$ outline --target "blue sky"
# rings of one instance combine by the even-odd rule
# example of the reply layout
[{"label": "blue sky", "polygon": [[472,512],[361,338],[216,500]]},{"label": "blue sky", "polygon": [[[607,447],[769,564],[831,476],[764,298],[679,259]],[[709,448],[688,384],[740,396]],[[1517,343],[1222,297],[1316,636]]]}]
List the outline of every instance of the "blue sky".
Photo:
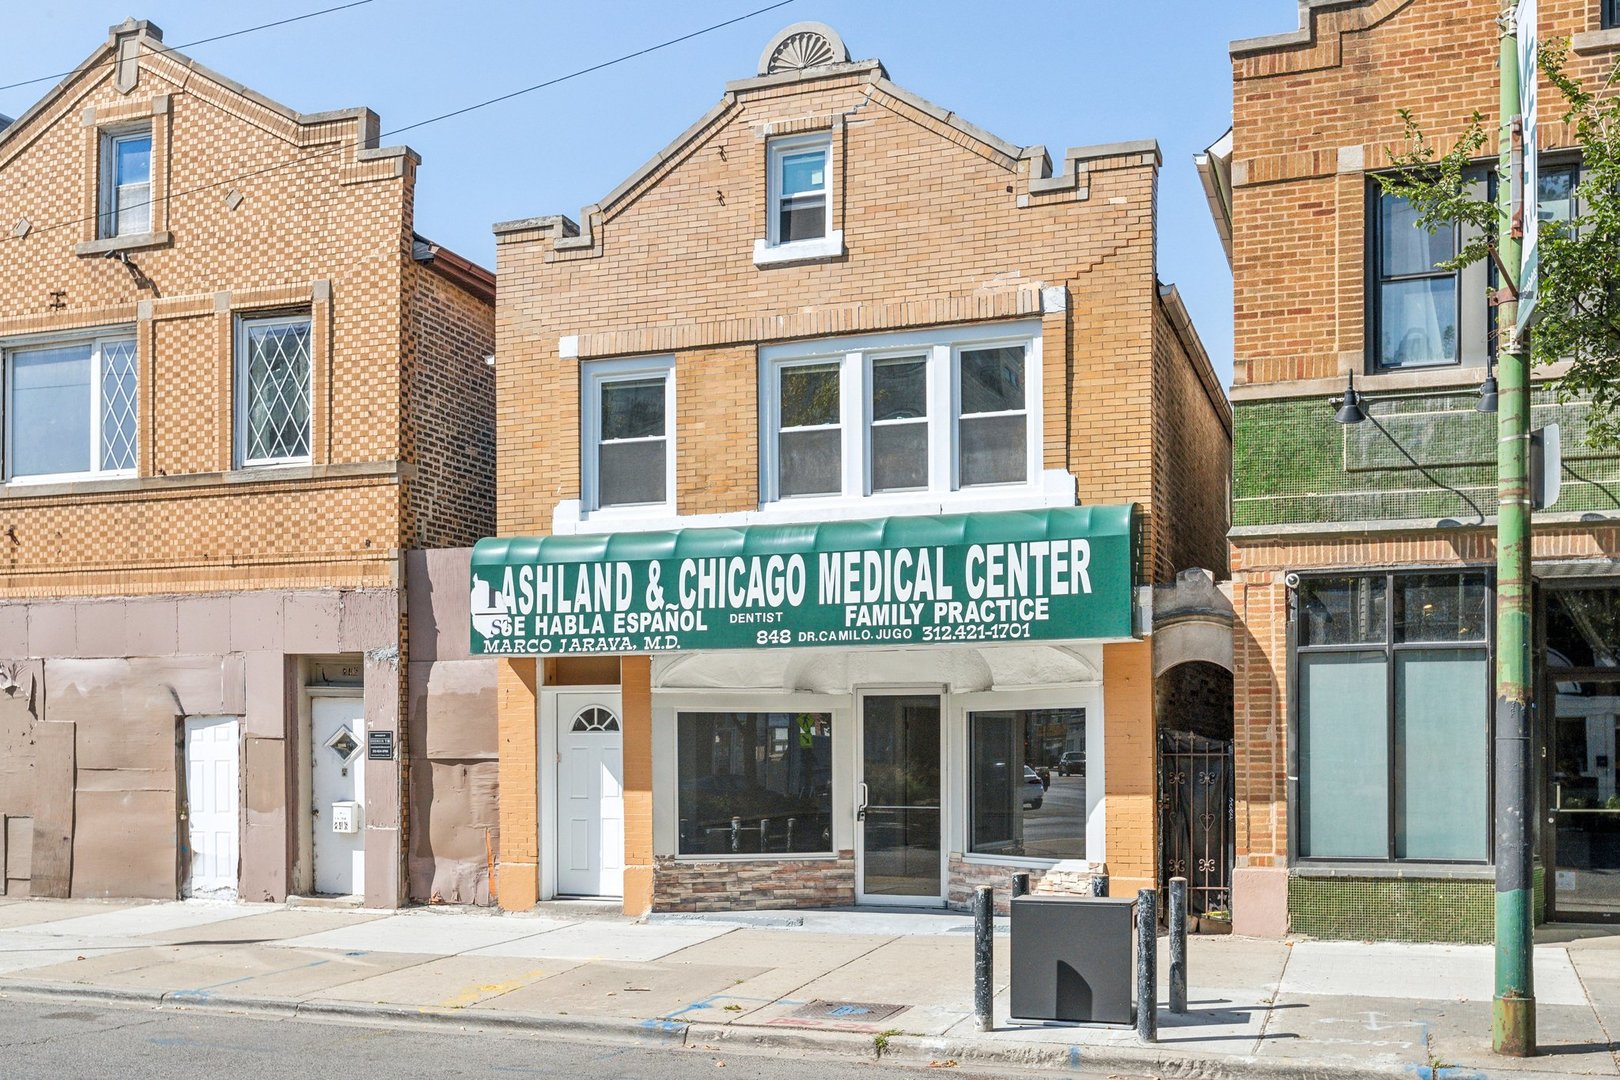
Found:
[{"label": "blue sky", "polygon": [[[1044,143],[1055,158],[1068,146],[1154,137],[1162,146],[1160,275],[1179,286],[1224,383],[1231,375],[1231,280],[1190,159],[1230,125],[1229,40],[1296,28],[1298,0],[1134,0],[1026,0],[1016,5],[978,0],[796,0],[784,7],[657,53],[400,137],[424,156],[416,206],[419,232],[493,267],[492,221],[577,210],[611,189],[718,100],[726,80],[751,76],[766,39],[788,22],[816,19],[837,28],[856,58],[881,58],[894,81],[1016,144]],[[196,60],[305,113],[367,104],[379,114],[385,131],[600,62],[765,6],[770,0],[595,0],[587,2],[374,0],[362,7],[187,50]],[[10,4],[0,45],[0,84],[70,70],[104,39],[107,27],[129,15],[157,22],[171,46],[330,6],[341,0],[260,0],[252,4],[174,0]],[[15,117],[51,87],[45,83],[0,92],[0,111]]]}]

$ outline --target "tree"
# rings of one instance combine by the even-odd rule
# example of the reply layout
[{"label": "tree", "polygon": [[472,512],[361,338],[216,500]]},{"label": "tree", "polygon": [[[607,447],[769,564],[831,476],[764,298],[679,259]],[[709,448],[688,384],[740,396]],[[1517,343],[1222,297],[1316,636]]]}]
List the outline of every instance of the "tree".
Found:
[{"label": "tree", "polygon": [[[1537,65],[1562,97],[1565,110],[1561,119],[1573,129],[1583,173],[1576,190],[1579,210],[1569,222],[1544,221],[1539,224],[1538,318],[1529,339],[1533,363],[1541,365],[1570,361],[1570,368],[1556,386],[1560,402],[1590,401],[1587,440],[1594,447],[1620,447],[1620,89],[1620,64],[1613,69],[1597,91],[1589,91],[1567,71],[1568,42],[1553,40],[1542,45]],[[1518,267],[1507,274],[1495,249],[1501,212],[1494,201],[1479,197],[1469,173],[1489,142],[1481,113],[1475,112],[1461,136],[1443,154],[1427,136],[1410,110],[1403,108],[1404,147],[1387,151],[1395,171],[1376,176],[1385,193],[1405,198],[1416,212],[1418,224],[1432,233],[1452,223],[1471,227],[1470,238],[1442,268],[1456,270],[1487,259],[1496,263],[1499,279],[1517,281]],[[1535,213],[1536,193],[1525,193],[1525,213]]]}]

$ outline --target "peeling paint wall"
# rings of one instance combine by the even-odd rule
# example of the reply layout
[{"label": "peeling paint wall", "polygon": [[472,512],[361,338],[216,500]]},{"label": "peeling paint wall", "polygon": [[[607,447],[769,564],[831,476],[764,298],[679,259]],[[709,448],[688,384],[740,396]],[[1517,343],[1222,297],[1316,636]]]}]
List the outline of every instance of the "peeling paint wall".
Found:
[{"label": "peeling paint wall", "polygon": [[471,658],[468,594],[471,549],[412,551],[406,557],[408,595],[410,796],[408,873],[410,899],[421,902],[490,905],[489,868],[499,856],[496,696],[496,662]]}]

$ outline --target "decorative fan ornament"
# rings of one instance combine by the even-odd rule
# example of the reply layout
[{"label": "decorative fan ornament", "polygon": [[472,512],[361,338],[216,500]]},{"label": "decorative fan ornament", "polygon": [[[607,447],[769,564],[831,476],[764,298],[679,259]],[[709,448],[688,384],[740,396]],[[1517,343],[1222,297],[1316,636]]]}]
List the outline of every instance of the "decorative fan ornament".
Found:
[{"label": "decorative fan ornament", "polygon": [[801,31],[790,36],[779,45],[773,53],[768,66],[768,74],[786,70],[801,70],[834,62],[835,54],[831,45],[823,35],[809,31]]}]

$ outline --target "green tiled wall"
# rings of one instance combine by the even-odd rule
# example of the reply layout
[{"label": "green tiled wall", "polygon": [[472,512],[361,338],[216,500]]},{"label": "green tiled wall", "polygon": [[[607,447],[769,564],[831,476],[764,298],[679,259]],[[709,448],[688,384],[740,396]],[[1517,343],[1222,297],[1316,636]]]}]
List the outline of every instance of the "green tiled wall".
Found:
[{"label": "green tiled wall", "polygon": [[[1494,514],[1496,417],[1474,411],[1477,393],[1471,390],[1430,396],[1379,397],[1370,408],[1371,421],[1353,425],[1337,424],[1328,398],[1241,402],[1235,405],[1233,523],[1242,526],[1351,521],[1450,518],[1467,524],[1479,518],[1464,500],[1436,485],[1408,461],[1391,437],[1441,481],[1463,491],[1483,512]],[[1532,422],[1537,427],[1553,422],[1560,424],[1565,464],[1561,496],[1550,512],[1620,510],[1620,457],[1585,447],[1585,404],[1557,405],[1554,389],[1542,385],[1533,393]]]},{"label": "green tiled wall", "polygon": [[[1306,877],[1290,876],[1288,894],[1291,933],[1329,939],[1443,942],[1487,944],[1494,940],[1494,882],[1486,879]],[[1534,911],[1542,911],[1543,873],[1536,868]]]}]

